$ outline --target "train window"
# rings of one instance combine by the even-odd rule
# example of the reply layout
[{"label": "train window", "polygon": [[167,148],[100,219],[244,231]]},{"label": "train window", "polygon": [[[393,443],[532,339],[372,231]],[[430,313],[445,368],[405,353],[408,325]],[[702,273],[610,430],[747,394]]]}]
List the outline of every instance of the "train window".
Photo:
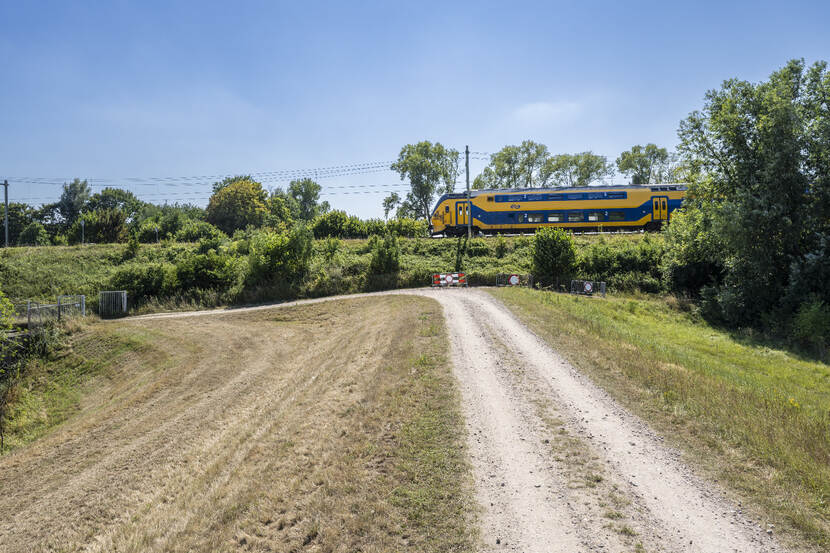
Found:
[{"label": "train window", "polygon": [[603,214],[600,212],[591,212],[589,213],[588,214],[588,221],[595,222],[604,220]]},{"label": "train window", "polygon": [[625,219],[625,212],[621,211],[613,211],[609,212],[608,217],[609,221],[624,221]]},{"label": "train window", "polygon": [[607,195],[607,199],[626,199],[627,197],[627,193],[625,192],[608,192]]},{"label": "train window", "polygon": [[449,213],[450,209],[450,207],[449,206],[445,206],[445,213]]},{"label": "train window", "polygon": [[583,221],[583,216],[582,212],[572,212],[568,214],[568,221],[571,222],[576,222]]},{"label": "train window", "polygon": [[564,214],[560,213],[554,213],[548,215],[548,222],[563,222],[564,220]]},{"label": "train window", "polygon": [[494,200],[494,196],[487,196],[487,201],[489,202],[493,202]]},{"label": "train window", "polygon": [[528,217],[528,222],[533,223],[539,223],[543,222],[543,215],[541,214],[529,214]]}]

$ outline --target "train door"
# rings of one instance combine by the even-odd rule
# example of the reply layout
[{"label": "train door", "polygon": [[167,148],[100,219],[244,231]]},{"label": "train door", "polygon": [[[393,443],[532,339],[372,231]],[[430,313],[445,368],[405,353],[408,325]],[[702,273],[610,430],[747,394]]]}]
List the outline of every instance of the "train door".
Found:
[{"label": "train door", "polygon": [[456,203],[456,226],[462,226],[468,224],[468,201],[461,201]]},{"label": "train door", "polygon": [[652,198],[653,209],[652,218],[653,221],[664,221],[668,219],[668,196],[657,196]]}]

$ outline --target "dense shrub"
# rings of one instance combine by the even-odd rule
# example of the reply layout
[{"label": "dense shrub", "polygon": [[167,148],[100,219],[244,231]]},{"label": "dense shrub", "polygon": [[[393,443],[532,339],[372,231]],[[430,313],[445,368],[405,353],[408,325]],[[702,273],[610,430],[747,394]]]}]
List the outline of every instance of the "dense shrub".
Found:
[{"label": "dense shrub", "polygon": [[223,232],[213,225],[205,221],[201,221],[187,220],[179,230],[175,233],[175,240],[183,242],[196,242],[205,239],[221,239],[227,237]]},{"label": "dense shrub", "polygon": [[398,236],[411,238],[428,236],[428,223],[424,220],[417,220],[409,218],[396,218],[388,221],[386,227],[389,232]]},{"label": "dense shrub", "polygon": [[820,356],[824,357],[830,344],[830,307],[818,300],[814,300],[803,303],[796,314],[792,326],[792,339],[800,346]]},{"label": "dense shrub", "polygon": [[387,234],[383,237],[372,237],[372,255],[369,270],[373,275],[383,275],[397,273],[400,269],[400,250],[397,238],[391,234]]},{"label": "dense shrub", "polygon": [[117,290],[126,290],[130,301],[137,304],[145,301],[149,298],[158,298],[170,296],[178,290],[177,271],[175,265],[168,263],[145,263],[143,264],[131,264],[120,267],[110,279],[110,288]]},{"label": "dense shrub", "polygon": [[38,222],[31,222],[23,228],[19,235],[18,242],[19,245],[39,246],[49,245],[49,237],[43,225]]},{"label": "dense shrub", "polygon": [[576,258],[576,250],[572,235],[559,228],[542,228],[536,232],[533,243],[533,260],[532,269],[534,277],[539,284],[546,285],[556,284],[565,280],[573,273]]},{"label": "dense shrub", "polygon": [[123,242],[127,236],[126,215],[122,210],[110,208],[84,213],[73,223],[67,233],[68,238],[71,243],[80,243],[82,240],[87,243],[112,243]]},{"label": "dense shrub", "polygon": [[199,289],[229,290],[239,283],[243,275],[242,264],[238,258],[210,251],[203,254],[195,254],[187,255],[176,264],[176,275],[180,288],[184,291]]},{"label": "dense shrub", "polygon": [[279,280],[285,280],[292,284],[308,271],[312,250],[312,232],[305,227],[299,226],[288,232],[279,233],[264,231],[256,233],[251,239],[250,246],[248,284],[257,284],[270,283]]}]

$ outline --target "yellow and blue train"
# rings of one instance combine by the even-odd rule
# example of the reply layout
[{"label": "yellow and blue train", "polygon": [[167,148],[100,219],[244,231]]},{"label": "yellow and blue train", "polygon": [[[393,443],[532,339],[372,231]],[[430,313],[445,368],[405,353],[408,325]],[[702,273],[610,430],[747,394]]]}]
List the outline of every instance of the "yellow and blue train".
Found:
[{"label": "yellow and blue train", "polygon": [[663,222],[668,221],[673,211],[681,207],[687,188],[680,184],[658,184],[654,185],[598,186],[571,188],[472,190],[469,203],[465,193],[445,194],[439,198],[430,220],[431,235],[457,236],[467,232],[468,218],[472,217],[473,231],[477,233],[507,233],[532,232],[541,227],[559,227],[580,232],[598,230],[659,230]]}]

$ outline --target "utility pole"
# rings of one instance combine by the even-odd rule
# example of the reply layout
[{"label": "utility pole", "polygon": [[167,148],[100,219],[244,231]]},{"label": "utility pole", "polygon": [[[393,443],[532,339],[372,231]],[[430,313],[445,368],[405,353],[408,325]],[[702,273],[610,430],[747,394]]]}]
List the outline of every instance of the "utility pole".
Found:
[{"label": "utility pole", "polygon": [[465,157],[466,179],[467,200],[468,214],[467,212],[468,226],[468,239],[472,238],[471,237],[472,231],[472,213],[471,194],[470,190],[469,157],[469,147],[468,144],[465,148]]},{"label": "utility pole", "polygon": [[3,183],[4,188],[5,208],[4,214],[5,224],[5,247],[8,248],[9,246],[9,222],[8,217],[9,217],[8,194],[8,183],[5,179]]}]

